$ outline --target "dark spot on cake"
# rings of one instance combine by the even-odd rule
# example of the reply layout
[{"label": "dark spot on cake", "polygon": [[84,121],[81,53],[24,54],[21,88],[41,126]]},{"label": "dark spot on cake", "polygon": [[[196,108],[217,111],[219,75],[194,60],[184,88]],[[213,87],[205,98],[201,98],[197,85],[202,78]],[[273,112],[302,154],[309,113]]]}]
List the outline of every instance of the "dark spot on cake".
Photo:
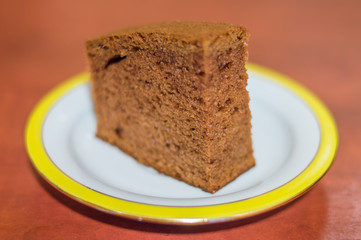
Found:
[{"label": "dark spot on cake", "polygon": [[199,76],[204,76],[205,74],[205,72],[203,71],[201,71],[199,72],[198,73]]},{"label": "dark spot on cake", "polygon": [[195,128],[192,128],[189,130],[194,131],[195,131]]},{"label": "dark spot on cake", "polygon": [[145,82],[144,86],[145,90],[150,90],[152,85],[151,82],[150,83],[147,79],[146,81],[145,79],[144,84]]},{"label": "dark spot on cake", "polygon": [[232,114],[236,113],[240,110],[239,109],[238,107],[234,107]]},{"label": "dark spot on cake", "polygon": [[116,128],[115,131],[116,135],[120,138],[122,138],[122,135],[123,129],[120,127]]},{"label": "dark spot on cake", "polygon": [[222,63],[219,64],[218,67],[220,70],[221,71],[227,70],[232,66],[232,62],[228,62],[224,64]]},{"label": "dark spot on cake", "polygon": [[202,104],[203,102],[203,98],[199,97],[200,98],[195,97],[197,98],[194,98],[194,101],[199,104]]},{"label": "dark spot on cake", "polygon": [[138,35],[143,41],[147,41],[146,40],[145,36],[141,33],[138,33]]},{"label": "dark spot on cake", "polygon": [[131,51],[135,52],[140,50],[140,48],[136,46],[135,46],[133,47],[132,47]]},{"label": "dark spot on cake", "polygon": [[229,97],[225,102],[227,105],[231,103],[231,99]]},{"label": "dark spot on cake", "polygon": [[225,69],[228,69],[232,67],[232,62],[228,62],[227,64],[226,62],[226,66],[225,64],[223,68]]},{"label": "dark spot on cake", "polygon": [[215,159],[210,159],[209,163],[212,164],[215,162]]},{"label": "dark spot on cake", "polygon": [[113,57],[109,59],[104,68],[107,69],[110,65],[120,62],[120,61],[125,59],[126,57],[127,56],[114,55]]},{"label": "dark spot on cake", "polygon": [[166,143],[166,147],[169,148],[170,146],[170,144],[168,143]]},{"label": "dark spot on cake", "polygon": [[225,108],[219,101],[215,101],[217,102],[214,102],[214,104],[217,108],[218,113],[219,112],[224,110]]}]

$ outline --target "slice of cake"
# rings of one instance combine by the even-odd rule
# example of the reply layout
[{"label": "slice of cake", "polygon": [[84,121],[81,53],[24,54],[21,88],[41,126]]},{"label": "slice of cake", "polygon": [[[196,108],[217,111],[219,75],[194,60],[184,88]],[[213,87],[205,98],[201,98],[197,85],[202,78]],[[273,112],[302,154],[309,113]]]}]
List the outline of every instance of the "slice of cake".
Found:
[{"label": "slice of cake", "polygon": [[252,147],[249,102],[249,95],[246,89],[247,79],[245,64],[248,58],[247,46],[248,34],[244,27],[220,23],[188,22],[169,22],[128,28],[86,42],[87,54],[90,65],[93,98],[97,120],[97,136],[107,142],[114,145],[143,164],[152,167],[160,172],[211,193],[215,192],[255,165]]}]

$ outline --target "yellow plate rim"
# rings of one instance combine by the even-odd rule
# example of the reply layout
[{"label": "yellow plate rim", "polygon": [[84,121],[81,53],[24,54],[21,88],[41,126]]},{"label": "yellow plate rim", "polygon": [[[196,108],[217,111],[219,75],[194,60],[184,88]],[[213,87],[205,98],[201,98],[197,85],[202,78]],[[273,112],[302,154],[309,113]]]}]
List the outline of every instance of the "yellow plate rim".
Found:
[{"label": "yellow plate rim", "polygon": [[253,72],[264,76],[285,87],[303,100],[313,112],[318,122],[321,135],[319,148],[313,160],[303,172],[287,183],[273,190],[251,198],[234,202],[209,206],[179,207],[152,205],[133,202],[106,195],[91,189],[73,180],[56,167],[47,154],[43,145],[42,136],[42,127],[48,113],[55,103],[65,94],[72,89],[89,81],[90,73],[84,73],[77,75],[61,84],[48,93],[35,107],[28,120],[25,133],[25,142],[28,153],[33,164],[40,175],[49,183],[57,189],[72,198],[86,205],[105,212],[141,221],[183,225],[196,225],[242,219],[263,213],[284,205],[302,195],[316,183],[325,174],[332,164],[338,147],[338,134],[336,124],[331,114],[325,105],[313,94],[303,86],[286,76],[275,71],[259,65],[248,63],[246,68]]}]

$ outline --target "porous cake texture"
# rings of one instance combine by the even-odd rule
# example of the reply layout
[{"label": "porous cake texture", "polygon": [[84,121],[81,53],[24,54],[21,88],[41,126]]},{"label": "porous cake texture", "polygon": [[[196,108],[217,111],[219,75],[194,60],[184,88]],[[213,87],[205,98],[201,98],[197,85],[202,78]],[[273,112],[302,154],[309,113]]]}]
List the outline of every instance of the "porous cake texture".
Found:
[{"label": "porous cake texture", "polygon": [[114,145],[143,164],[154,168],[159,172],[180,180],[211,193],[215,192],[255,165],[252,148],[251,131],[251,116],[249,106],[249,95],[246,89],[247,79],[245,64],[248,58],[247,43],[249,35],[245,27],[221,23],[189,22],[168,22],[128,28],[87,41],[86,46],[91,73],[92,93],[97,121],[97,136],[107,142]]}]

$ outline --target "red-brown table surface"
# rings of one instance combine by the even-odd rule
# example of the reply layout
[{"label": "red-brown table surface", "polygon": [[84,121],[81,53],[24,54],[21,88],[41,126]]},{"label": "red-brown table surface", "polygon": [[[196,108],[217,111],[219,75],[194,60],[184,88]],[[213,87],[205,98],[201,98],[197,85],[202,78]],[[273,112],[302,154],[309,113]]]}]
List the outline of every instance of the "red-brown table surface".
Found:
[{"label": "red-brown table surface", "polygon": [[[216,239],[361,239],[361,32],[361,1],[206,1],[142,1],[138,0],[124,1],[41,1],[1,0],[0,6],[0,239]],[[338,125],[340,145],[334,164],[325,176],[309,193],[285,207],[259,217],[217,225],[194,227],[159,225],[133,221],[109,215],[87,207],[58,192],[40,178],[30,163],[24,144],[24,130],[29,113],[45,93],[69,77],[87,69],[83,41],[103,33],[127,26],[165,20],[196,20],[217,21],[247,25],[252,35],[249,45],[250,61],[269,67],[288,75],[307,87],[322,99],[332,112]]]}]

